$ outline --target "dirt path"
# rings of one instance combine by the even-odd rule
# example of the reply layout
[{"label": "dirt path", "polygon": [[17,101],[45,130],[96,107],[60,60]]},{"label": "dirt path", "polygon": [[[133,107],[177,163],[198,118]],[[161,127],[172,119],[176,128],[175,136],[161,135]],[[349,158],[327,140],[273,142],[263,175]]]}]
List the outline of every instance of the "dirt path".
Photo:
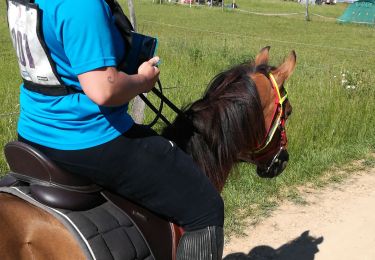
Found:
[{"label": "dirt path", "polygon": [[242,237],[234,237],[225,245],[224,260],[286,259],[291,260],[308,260],[312,259],[321,260],[375,260],[375,168],[364,173],[360,173],[342,183],[332,185],[324,190],[307,192],[303,197],[308,203],[307,205],[298,205],[288,202],[280,206],[271,216],[256,226],[248,228],[245,232],[248,236]]}]

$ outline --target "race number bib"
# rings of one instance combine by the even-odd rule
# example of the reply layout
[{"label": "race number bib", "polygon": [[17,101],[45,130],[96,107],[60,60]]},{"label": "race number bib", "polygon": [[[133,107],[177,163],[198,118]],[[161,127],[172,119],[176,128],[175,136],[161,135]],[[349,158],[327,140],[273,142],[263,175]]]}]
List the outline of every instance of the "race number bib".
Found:
[{"label": "race number bib", "polygon": [[8,23],[14,49],[16,50],[21,76],[26,81],[30,81],[36,84],[45,85],[62,85],[55,74],[48,55],[44,46],[46,45],[41,37],[40,13],[37,5],[28,2],[24,0],[9,0],[7,13],[8,17]]}]

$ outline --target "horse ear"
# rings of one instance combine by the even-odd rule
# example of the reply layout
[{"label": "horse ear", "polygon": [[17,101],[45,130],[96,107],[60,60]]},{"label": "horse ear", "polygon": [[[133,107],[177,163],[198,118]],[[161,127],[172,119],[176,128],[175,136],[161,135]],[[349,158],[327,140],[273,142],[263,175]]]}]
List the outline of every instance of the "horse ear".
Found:
[{"label": "horse ear", "polygon": [[267,47],[262,48],[258,54],[255,59],[255,66],[257,66],[261,64],[268,64],[269,56],[269,54],[270,46],[265,46]]},{"label": "horse ear", "polygon": [[282,64],[273,71],[272,72],[278,85],[281,86],[284,82],[293,72],[295,68],[296,62],[296,55],[295,51],[292,51]]}]

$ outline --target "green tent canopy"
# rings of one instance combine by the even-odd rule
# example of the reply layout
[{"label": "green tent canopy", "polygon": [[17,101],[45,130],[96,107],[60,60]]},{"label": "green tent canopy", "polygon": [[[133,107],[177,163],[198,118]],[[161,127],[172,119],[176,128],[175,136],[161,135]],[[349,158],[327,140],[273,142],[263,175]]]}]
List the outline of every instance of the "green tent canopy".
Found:
[{"label": "green tent canopy", "polygon": [[349,5],[343,14],[343,15],[338,18],[338,22],[347,23],[347,22],[354,23],[358,23],[375,25],[375,0],[360,0],[358,1],[353,3]]}]

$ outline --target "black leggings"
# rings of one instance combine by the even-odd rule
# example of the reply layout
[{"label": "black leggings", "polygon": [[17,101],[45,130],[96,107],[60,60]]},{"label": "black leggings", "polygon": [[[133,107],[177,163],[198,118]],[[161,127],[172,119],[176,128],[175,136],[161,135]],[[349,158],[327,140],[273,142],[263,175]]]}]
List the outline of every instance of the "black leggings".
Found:
[{"label": "black leggings", "polygon": [[223,226],[224,218],[224,205],[221,197],[209,180],[196,165],[190,156],[185,153],[173,143],[158,135],[152,129],[139,125],[134,125],[131,129],[121,136],[107,143],[87,149],[77,150],[59,150],[46,147],[30,142],[19,136],[19,140],[27,143],[37,148],[61,167],[75,174],[90,178],[94,182],[120,195],[130,199],[150,210],[181,226],[188,231],[196,230],[210,226]]}]

